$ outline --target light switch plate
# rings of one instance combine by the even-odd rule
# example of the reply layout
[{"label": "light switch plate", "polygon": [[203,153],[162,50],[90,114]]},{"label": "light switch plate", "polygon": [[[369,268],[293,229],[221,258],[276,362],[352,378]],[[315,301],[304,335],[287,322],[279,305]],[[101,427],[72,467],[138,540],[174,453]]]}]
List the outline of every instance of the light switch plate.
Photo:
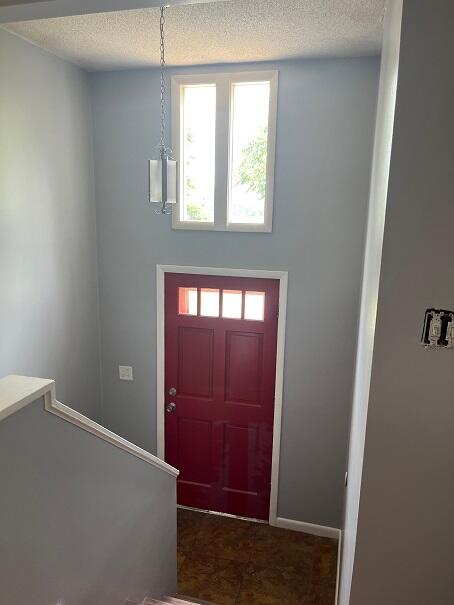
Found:
[{"label": "light switch plate", "polygon": [[434,308],[426,309],[421,340],[422,345],[427,349],[433,349],[437,350],[448,349],[454,350],[454,311]]},{"label": "light switch plate", "polygon": [[118,366],[119,372],[119,376],[120,380],[124,380],[131,381],[133,380],[133,368],[130,366],[120,366],[122,365]]}]

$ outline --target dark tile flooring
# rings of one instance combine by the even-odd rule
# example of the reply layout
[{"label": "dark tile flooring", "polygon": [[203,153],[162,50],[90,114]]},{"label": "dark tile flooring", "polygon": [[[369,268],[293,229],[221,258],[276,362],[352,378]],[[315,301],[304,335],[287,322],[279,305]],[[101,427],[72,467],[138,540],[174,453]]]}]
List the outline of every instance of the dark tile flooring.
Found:
[{"label": "dark tile flooring", "polygon": [[337,555],[338,541],[273,527],[263,524],[245,521],[178,508],[178,589],[180,594],[222,605],[333,605],[335,598]]}]

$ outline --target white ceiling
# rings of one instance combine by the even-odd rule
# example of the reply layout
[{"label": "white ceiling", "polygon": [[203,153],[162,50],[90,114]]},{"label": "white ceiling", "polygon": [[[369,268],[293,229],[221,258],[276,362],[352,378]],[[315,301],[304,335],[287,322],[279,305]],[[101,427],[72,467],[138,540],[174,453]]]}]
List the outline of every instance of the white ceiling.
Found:
[{"label": "white ceiling", "polygon": [[[167,9],[166,25],[167,47],[167,62],[171,65],[187,65],[289,59],[303,57],[357,56],[379,54],[381,46],[383,13],[386,0],[232,0],[227,2],[173,6]],[[159,8],[144,9],[9,23],[7,29],[59,55],[90,70],[100,70],[158,65],[159,58]]]}]

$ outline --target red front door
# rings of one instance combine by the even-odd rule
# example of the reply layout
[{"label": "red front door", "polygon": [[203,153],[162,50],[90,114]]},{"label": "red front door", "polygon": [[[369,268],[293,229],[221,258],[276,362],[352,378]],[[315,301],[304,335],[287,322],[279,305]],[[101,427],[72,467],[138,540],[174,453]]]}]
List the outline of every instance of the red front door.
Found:
[{"label": "red front door", "polygon": [[271,475],[279,282],[275,280],[179,274],[166,274],[165,289],[165,419],[165,456],[167,461],[181,471],[178,481],[178,504],[254,518],[268,519]]}]

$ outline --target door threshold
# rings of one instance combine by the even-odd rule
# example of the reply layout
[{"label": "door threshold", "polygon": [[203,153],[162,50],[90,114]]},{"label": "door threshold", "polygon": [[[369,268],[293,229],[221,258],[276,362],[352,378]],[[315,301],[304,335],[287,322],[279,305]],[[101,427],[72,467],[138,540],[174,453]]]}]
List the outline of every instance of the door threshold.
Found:
[{"label": "door threshold", "polygon": [[268,521],[260,519],[250,518],[245,517],[217,511],[213,511],[177,504],[177,508],[194,511],[200,513],[221,516],[234,519],[262,524],[269,524]]}]

